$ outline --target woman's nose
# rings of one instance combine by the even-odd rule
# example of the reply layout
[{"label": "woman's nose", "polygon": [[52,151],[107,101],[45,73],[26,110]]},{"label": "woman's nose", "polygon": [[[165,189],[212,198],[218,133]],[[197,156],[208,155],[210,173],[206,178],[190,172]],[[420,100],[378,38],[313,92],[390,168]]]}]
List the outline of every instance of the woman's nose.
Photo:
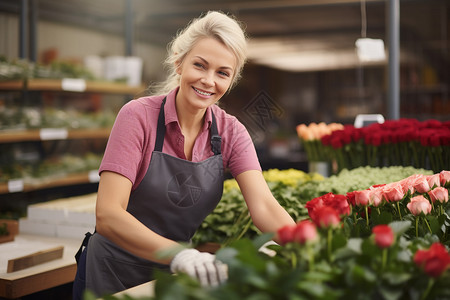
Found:
[{"label": "woman's nose", "polygon": [[201,83],[209,86],[213,86],[214,84],[214,74],[211,74],[211,72],[206,72],[202,78],[201,79]]}]

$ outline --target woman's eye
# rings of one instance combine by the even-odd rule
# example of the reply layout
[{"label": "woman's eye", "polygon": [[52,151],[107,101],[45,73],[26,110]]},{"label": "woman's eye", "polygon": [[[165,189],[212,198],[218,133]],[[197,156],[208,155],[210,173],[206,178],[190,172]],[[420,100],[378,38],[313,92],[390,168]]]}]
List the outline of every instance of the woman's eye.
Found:
[{"label": "woman's eye", "polygon": [[201,68],[204,68],[203,64],[199,63],[194,63],[194,66]]},{"label": "woman's eye", "polygon": [[218,73],[222,76],[230,77],[229,76],[229,74],[227,72],[223,71],[219,71]]}]

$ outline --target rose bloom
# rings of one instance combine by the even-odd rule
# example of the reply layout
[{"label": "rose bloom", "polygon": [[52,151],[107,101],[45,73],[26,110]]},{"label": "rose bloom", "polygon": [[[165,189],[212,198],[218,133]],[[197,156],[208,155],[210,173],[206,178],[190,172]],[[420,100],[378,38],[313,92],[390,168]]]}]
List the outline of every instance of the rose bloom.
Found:
[{"label": "rose bloom", "polygon": [[424,175],[419,174],[416,178],[416,179],[413,185],[414,189],[419,193],[425,193],[429,191],[430,189],[430,187],[426,176]]},{"label": "rose bloom", "polygon": [[408,190],[412,196],[413,193],[414,195],[414,189],[413,184],[415,180],[415,179],[414,175],[399,181],[403,189],[404,194],[407,194]]},{"label": "rose bloom", "polygon": [[277,230],[277,234],[281,245],[284,245],[293,241],[294,239],[294,231],[296,227],[297,226],[290,225],[286,225]]},{"label": "rose bloom", "polygon": [[319,207],[320,207],[324,206],[323,199],[322,197],[317,197],[307,202],[305,205],[308,211],[308,214],[312,220],[314,217],[314,211]]},{"label": "rose bloom", "polygon": [[428,183],[430,188],[439,187],[440,187],[440,175],[438,172],[437,174],[431,175],[426,176]]},{"label": "rose bloom", "polygon": [[382,224],[383,225],[378,225],[374,227],[373,226],[372,232],[374,235],[375,244],[380,248],[382,249],[390,247],[393,244],[394,240],[394,234],[392,229],[390,226]]},{"label": "rose bloom", "polygon": [[412,214],[416,216],[422,213],[426,215],[430,213],[432,208],[431,204],[430,203],[426,198],[421,195],[411,198],[411,201],[407,204],[407,208],[409,209]]},{"label": "rose bloom", "polygon": [[311,221],[307,220],[302,220],[304,221],[299,222],[295,228],[293,234],[293,240],[298,243],[303,244],[307,243],[308,242],[314,242],[318,240],[318,235],[316,227]]},{"label": "rose bloom", "polygon": [[338,227],[340,223],[340,218],[338,213],[334,208],[327,206],[322,206],[314,210],[314,214],[312,215],[315,217],[311,217],[312,220],[316,225],[317,226],[321,228]]},{"label": "rose bloom", "polygon": [[433,203],[437,201],[441,203],[445,203],[448,202],[449,197],[449,193],[447,189],[443,187],[438,187],[428,192],[428,194]]},{"label": "rose bloom", "polygon": [[369,200],[370,190],[364,190],[360,191],[356,191],[355,194],[355,201],[356,205],[361,206],[366,206],[369,204]]},{"label": "rose bloom", "polygon": [[350,215],[351,213],[351,209],[347,200],[347,197],[343,195],[339,195],[339,194],[336,195],[330,192],[322,196],[321,197],[323,201],[324,206],[329,206],[334,208],[339,214],[340,215]]},{"label": "rose bloom", "polygon": [[420,267],[431,277],[437,278],[450,267],[450,256],[446,249],[442,244],[438,243],[434,243],[428,250],[418,250],[415,254],[413,259],[416,265]]},{"label": "rose bloom", "polygon": [[402,185],[398,182],[394,182],[392,183],[386,184],[383,188],[383,195],[385,199],[389,202],[394,202],[402,200],[405,194]]},{"label": "rose bloom", "polygon": [[383,200],[383,188],[381,187],[371,187],[370,189],[369,200],[369,204],[375,206],[373,207],[377,207],[380,206]]},{"label": "rose bloom", "polygon": [[450,171],[449,171],[444,170],[439,173],[440,177],[440,180],[441,186],[446,186],[446,184],[450,183]]},{"label": "rose bloom", "polygon": [[356,207],[356,203],[355,196],[356,191],[351,191],[353,192],[348,192],[346,193],[347,201],[350,205],[354,207],[355,205]]}]

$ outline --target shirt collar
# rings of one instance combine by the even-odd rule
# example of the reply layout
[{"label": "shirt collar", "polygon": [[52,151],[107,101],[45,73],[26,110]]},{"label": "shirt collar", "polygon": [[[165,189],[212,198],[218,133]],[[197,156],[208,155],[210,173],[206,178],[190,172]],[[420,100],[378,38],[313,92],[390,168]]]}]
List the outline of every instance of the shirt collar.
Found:
[{"label": "shirt collar", "polygon": [[[178,87],[173,90],[167,94],[166,99],[166,103],[164,107],[165,113],[164,111],[165,117],[165,125],[170,124],[168,123],[176,122],[179,127],[178,117],[176,111],[175,101],[176,95],[179,89],[179,87]],[[211,107],[208,107],[206,111],[205,120],[202,130],[202,131],[209,130],[210,127],[212,122]]]}]

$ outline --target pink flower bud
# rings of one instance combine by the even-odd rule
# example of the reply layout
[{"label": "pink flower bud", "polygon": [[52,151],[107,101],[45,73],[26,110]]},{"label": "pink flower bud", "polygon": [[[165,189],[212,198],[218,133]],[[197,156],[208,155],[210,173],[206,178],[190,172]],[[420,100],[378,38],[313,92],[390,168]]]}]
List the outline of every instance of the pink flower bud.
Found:
[{"label": "pink flower bud", "polygon": [[318,240],[318,236],[316,226],[311,221],[307,220],[302,220],[304,221],[299,222],[295,228],[294,230],[293,237],[294,241],[300,243],[300,244],[304,244],[308,242],[313,242]]},{"label": "pink flower bud", "polygon": [[446,184],[450,183],[450,171],[449,171],[444,170],[439,173],[440,177],[440,180],[441,186],[445,186]]},{"label": "pink flower bud", "polygon": [[437,174],[426,176],[428,183],[430,188],[439,187],[440,187],[440,175],[438,172]]},{"label": "pink flower bud", "polygon": [[433,203],[437,201],[441,203],[445,203],[448,202],[449,197],[449,193],[447,189],[443,187],[438,187],[428,192],[428,194]]},{"label": "pink flower bud", "polygon": [[371,187],[370,189],[369,200],[369,204],[374,206],[375,207],[379,207],[383,200],[383,187],[379,187],[375,188],[376,187]]},{"label": "pink flower bud", "polygon": [[432,207],[429,201],[424,197],[420,195],[415,197],[411,198],[411,201],[407,204],[407,208],[409,209],[412,214],[416,216],[422,213],[426,215],[430,213],[432,208]]},{"label": "pink flower bud", "polygon": [[370,190],[364,190],[360,191],[355,191],[355,201],[356,205],[361,206],[367,206],[369,203]]},{"label": "pink flower bud", "polygon": [[405,194],[402,185],[398,182],[394,182],[392,183],[386,184],[383,188],[383,194],[385,198],[388,202],[394,202],[402,200]]},{"label": "pink flower bud", "polygon": [[430,187],[428,183],[427,178],[425,175],[418,175],[413,185],[414,189],[419,193],[425,193],[429,191],[430,189]]}]

